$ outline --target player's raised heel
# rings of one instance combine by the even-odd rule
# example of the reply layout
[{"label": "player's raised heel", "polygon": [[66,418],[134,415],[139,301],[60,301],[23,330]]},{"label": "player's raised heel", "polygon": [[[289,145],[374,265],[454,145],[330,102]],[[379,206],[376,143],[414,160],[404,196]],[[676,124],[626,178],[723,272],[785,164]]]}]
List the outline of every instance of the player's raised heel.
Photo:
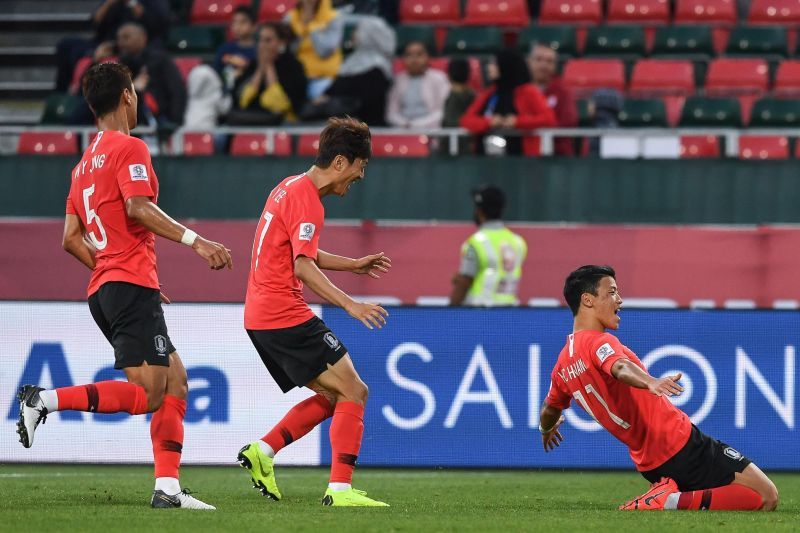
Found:
[{"label": "player's raised heel", "polygon": [[334,491],[328,487],[321,503],[325,506],[350,507],[390,507],[387,503],[372,499],[368,497],[366,491],[364,491],[352,488],[340,491]]},{"label": "player's raised heel", "polygon": [[260,491],[262,495],[275,501],[279,501],[282,497],[275,479],[273,459],[264,454],[259,447],[258,442],[254,442],[241,448],[237,456],[238,463],[243,468],[249,471],[252,483],[254,488]]},{"label": "player's raised heel", "polygon": [[19,435],[20,441],[25,448],[29,448],[33,445],[34,433],[39,424],[45,422],[48,411],[44,406],[40,398],[39,393],[46,389],[33,385],[24,385],[19,391],[17,395],[17,399],[20,403],[20,407],[19,416],[17,424],[17,432]]}]

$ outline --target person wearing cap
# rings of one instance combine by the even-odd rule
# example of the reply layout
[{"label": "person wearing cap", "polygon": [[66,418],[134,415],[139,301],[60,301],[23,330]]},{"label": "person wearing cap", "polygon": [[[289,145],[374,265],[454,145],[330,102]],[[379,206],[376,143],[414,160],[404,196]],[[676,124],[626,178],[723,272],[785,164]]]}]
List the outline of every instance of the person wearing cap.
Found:
[{"label": "person wearing cap", "polygon": [[450,305],[455,306],[465,305],[474,306],[515,306],[519,304],[517,293],[523,264],[527,254],[527,245],[524,239],[507,228],[501,219],[505,203],[505,196],[502,190],[497,187],[489,185],[480,187],[472,191],[473,200],[475,205],[474,218],[480,228],[466,240],[461,249],[461,262],[459,270],[453,279],[453,286],[450,298]]}]

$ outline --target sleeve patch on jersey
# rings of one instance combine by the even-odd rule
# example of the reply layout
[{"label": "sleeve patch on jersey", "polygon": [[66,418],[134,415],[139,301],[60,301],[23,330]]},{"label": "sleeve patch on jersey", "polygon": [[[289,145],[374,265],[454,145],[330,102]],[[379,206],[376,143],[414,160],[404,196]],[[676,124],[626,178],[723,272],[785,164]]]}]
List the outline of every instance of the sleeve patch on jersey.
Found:
[{"label": "sleeve patch on jersey", "polygon": [[597,349],[596,354],[602,364],[605,360],[612,355],[616,353],[609,343],[605,343]]},{"label": "sleeve patch on jersey", "polygon": [[129,166],[130,177],[132,181],[147,181],[148,179],[147,170],[145,164],[133,164]]},{"label": "sleeve patch on jersey", "polygon": [[315,225],[309,222],[300,224],[299,235],[299,240],[311,241],[314,235],[315,231]]}]

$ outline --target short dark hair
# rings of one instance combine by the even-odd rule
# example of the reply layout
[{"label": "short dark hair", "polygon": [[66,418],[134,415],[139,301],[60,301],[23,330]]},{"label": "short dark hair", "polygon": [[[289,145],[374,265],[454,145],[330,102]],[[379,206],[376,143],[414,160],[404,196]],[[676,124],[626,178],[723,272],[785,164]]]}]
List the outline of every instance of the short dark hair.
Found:
[{"label": "short dark hair", "polygon": [[240,5],[233,10],[231,17],[234,15],[239,14],[243,15],[247,17],[251,23],[255,23],[256,19],[254,11],[251,7],[244,5]]},{"label": "short dark hair", "polygon": [[264,29],[271,29],[275,33],[279,40],[289,44],[294,39],[294,34],[290,27],[286,24],[279,22],[274,21],[272,22],[267,22],[261,25],[259,29],[259,32]]},{"label": "short dark hair", "polygon": [[464,58],[454,58],[449,61],[447,72],[449,78],[452,82],[464,84],[468,82],[470,71],[470,66],[468,60]]},{"label": "short dark hair", "polygon": [[371,134],[367,124],[351,117],[347,116],[340,118],[330,118],[325,128],[320,135],[318,153],[314,165],[323,169],[328,168],[337,155],[342,155],[352,164],[356,158],[369,159],[372,153],[371,146]]},{"label": "short dark hair", "polygon": [[482,185],[472,190],[472,195],[475,205],[484,215],[488,221],[495,220],[499,220],[502,216],[505,206],[505,193],[499,187],[492,185]]},{"label": "short dark hair", "polygon": [[134,90],[130,68],[120,63],[112,62],[106,62],[91,66],[82,77],[82,89],[85,100],[97,119],[115,110],[119,106],[120,97],[125,89]]},{"label": "short dark hair", "polygon": [[609,277],[616,278],[616,273],[612,267],[605,265],[584,265],[572,272],[566,279],[563,291],[564,297],[573,315],[576,316],[580,307],[581,296],[585,293],[589,293],[596,296],[600,280],[605,277]]},{"label": "short dark hair", "polygon": [[414,45],[419,45],[425,50],[426,54],[431,55],[431,51],[426,43],[420,40],[412,40],[407,42],[403,48],[403,55],[408,52],[409,48]]}]

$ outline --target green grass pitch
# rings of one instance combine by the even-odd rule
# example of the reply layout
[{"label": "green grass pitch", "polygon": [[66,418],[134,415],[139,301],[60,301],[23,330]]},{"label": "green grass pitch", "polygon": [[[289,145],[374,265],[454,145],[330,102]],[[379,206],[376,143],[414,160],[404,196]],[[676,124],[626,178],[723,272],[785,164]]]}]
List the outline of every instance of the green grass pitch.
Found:
[{"label": "green grass pitch", "polygon": [[168,531],[200,533],[206,531],[409,531],[417,533],[431,531],[654,531],[781,531],[800,530],[800,474],[772,474],[782,498],[777,513],[692,512],[616,512],[616,505],[648,488],[646,482],[633,472],[478,471],[361,469],[356,472],[356,486],[393,505],[390,509],[339,509],[323,507],[319,503],[327,482],[327,468],[278,468],[277,476],[284,498],[281,502],[268,501],[251,488],[246,473],[238,467],[184,467],[181,482],[196,492],[198,497],[219,507],[216,512],[149,509],[152,468],[141,466],[29,465],[4,465],[0,467],[0,531]]}]

